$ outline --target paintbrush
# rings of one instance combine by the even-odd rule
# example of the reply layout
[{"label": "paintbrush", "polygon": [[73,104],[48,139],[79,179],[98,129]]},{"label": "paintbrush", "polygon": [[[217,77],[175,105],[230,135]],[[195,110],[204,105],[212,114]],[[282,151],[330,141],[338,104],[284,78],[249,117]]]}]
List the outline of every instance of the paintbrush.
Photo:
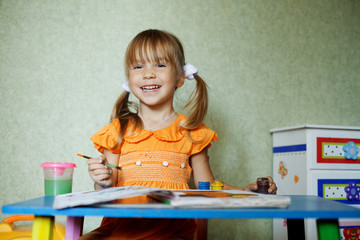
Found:
[{"label": "paintbrush", "polygon": [[[119,170],[121,170],[121,167],[119,166],[117,166],[113,164],[107,162],[103,163],[107,166],[112,167],[110,168],[115,168]],[[91,157],[84,155],[78,153],[77,155],[84,158],[88,159],[92,158]]]}]

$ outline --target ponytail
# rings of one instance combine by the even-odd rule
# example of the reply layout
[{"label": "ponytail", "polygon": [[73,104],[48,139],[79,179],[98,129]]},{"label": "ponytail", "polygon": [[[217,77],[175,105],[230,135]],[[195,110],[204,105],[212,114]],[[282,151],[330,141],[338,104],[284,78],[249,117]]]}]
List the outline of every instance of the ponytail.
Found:
[{"label": "ponytail", "polygon": [[[133,131],[142,125],[137,115],[138,107],[136,103],[129,101],[130,92],[124,91],[118,98],[113,108],[113,110],[110,118],[110,122],[111,122],[117,118],[119,119],[120,124],[120,128],[121,128],[116,141],[115,145],[111,148],[114,149],[118,147],[122,141],[124,137],[129,121],[132,121],[134,124],[134,128],[131,130]],[[130,112],[130,107],[134,109],[136,113]]]},{"label": "ponytail", "polygon": [[184,109],[187,109],[189,114],[188,118],[181,124],[182,127],[188,130],[194,129],[199,127],[202,124],[205,117],[207,113],[208,104],[208,100],[207,85],[205,82],[198,74],[194,73],[193,76],[196,81],[196,88],[192,93],[189,101],[184,107]]}]

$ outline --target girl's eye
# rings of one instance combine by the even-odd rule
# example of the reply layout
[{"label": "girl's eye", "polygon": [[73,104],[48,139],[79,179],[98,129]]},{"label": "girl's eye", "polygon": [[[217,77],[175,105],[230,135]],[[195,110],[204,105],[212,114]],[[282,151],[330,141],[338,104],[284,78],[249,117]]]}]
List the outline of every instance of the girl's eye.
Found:
[{"label": "girl's eye", "polygon": [[156,65],[157,67],[161,68],[166,67],[166,65],[162,63],[160,63]]},{"label": "girl's eye", "polygon": [[143,67],[140,65],[135,65],[134,64],[133,69],[141,69]]}]

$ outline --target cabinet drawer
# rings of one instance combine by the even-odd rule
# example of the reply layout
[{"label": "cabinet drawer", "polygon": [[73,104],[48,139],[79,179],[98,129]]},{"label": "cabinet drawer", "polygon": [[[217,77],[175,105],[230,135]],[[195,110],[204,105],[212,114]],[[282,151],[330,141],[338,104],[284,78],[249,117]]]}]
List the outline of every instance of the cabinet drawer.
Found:
[{"label": "cabinet drawer", "polygon": [[360,171],[322,171],[324,172],[313,173],[312,175],[314,187],[313,190],[313,194],[327,199],[336,201],[351,205],[360,207]]},{"label": "cabinet drawer", "polygon": [[360,131],[344,131],[334,130],[330,131],[326,130],[315,130],[311,132],[309,144],[312,147],[308,147],[309,151],[311,154],[310,168],[315,169],[347,169],[351,170],[358,169],[360,170]]},{"label": "cabinet drawer", "polygon": [[[311,175],[313,186],[314,195],[316,195],[327,199],[336,201],[344,203],[359,208],[360,206],[359,193],[360,195],[360,171],[356,170],[346,170],[342,171],[328,170],[316,170],[311,171]],[[339,221],[340,233],[341,239],[350,239],[349,236],[356,236],[358,237],[353,239],[359,239],[360,229],[360,219],[341,219],[340,217]],[[310,231],[316,232],[314,225],[309,224],[308,227],[312,230]]]}]

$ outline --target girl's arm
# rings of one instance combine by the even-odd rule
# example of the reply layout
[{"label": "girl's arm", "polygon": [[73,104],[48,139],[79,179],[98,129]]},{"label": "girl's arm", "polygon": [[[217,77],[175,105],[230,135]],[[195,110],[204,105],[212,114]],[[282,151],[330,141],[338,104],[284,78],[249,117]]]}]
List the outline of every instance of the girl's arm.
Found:
[{"label": "girl's arm", "polygon": [[[190,160],[191,166],[193,170],[193,176],[196,187],[198,188],[198,183],[201,182],[213,182],[215,179],[210,166],[209,159],[207,152],[207,148],[201,151],[201,152],[190,157]],[[233,186],[230,185],[224,182],[224,190],[245,190],[244,188],[240,188]]]},{"label": "girl's arm", "polygon": [[[193,176],[196,187],[198,188],[198,182],[213,182],[215,179],[210,166],[209,159],[207,152],[207,148],[201,151],[201,152],[190,157],[190,163],[193,170]],[[233,186],[224,182],[224,190],[235,190],[256,191],[258,187],[257,186],[256,182],[254,182],[243,188]],[[269,193],[271,193],[275,194],[277,189],[276,185],[273,180],[270,176],[266,177],[270,180],[270,184]]]},{"label": "girl's arm", "polygon": [[91,177],[94,180],[95,184],[95,189],[99,189],[104,188],[115,186],[117,182],[117,176],[118,170],[107,166],[103,163],[107,161],[112,164],[117,166],[120,154],[115,154],[105,149],[104,151],[104,155],[102,155],[98,158],[93,158],[88,160],[88,170]]},{"label": "girl's arm", "polygon": [[201,182],[210,182],[210,183],[215,180],[209,163],[209,158],[207,154],[207,148],[201,151],[201,152],[191,156],[190,159],[190,164],[193,170],[193,176],[194,182],[197,188],[198,188],[198,183]]}]

